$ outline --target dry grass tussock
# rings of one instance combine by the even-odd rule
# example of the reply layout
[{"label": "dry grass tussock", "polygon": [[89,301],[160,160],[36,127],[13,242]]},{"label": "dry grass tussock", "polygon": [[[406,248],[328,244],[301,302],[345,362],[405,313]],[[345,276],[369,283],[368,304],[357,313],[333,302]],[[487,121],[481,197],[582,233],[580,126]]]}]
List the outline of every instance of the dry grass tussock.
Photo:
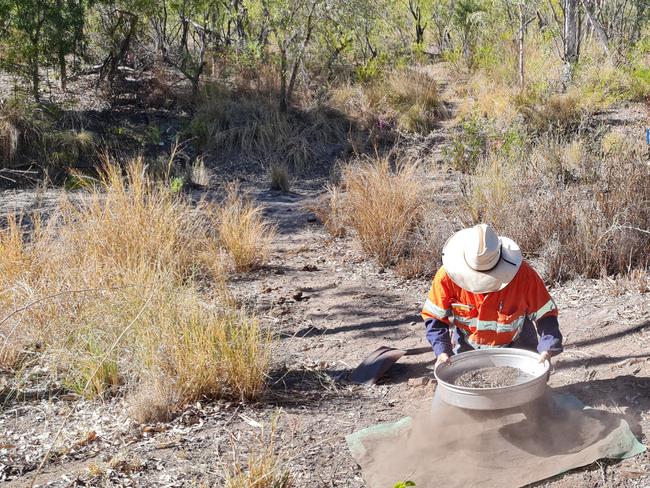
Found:
[{"label": "dry grass tussock", "polygon": [[269,359],[270,337],[253,316],[229,309],[224,283],[226,279],[219,237],[211,223],[217,217],[209,207],[195,208],[167,187],[148,178],[142,160],[135,160],[126,168],[126,178],[117,166],[107,165],[99,181],[88,182],[87,190],[78,201],[63,200],[45,224],[37,216],[30,219],[11,216],[0,234],[0,310],[0,350],[4,368],[18,368],[20,361],[30,357],[36,343],[44,344],[46,350],[37,357],[53,365],[52,373],[70,389],[90,398],[118,386],[137,392],[141,387],[159,386],[171,402],[165,406],[168,410],[202,397],[255,398],[262,390]]},{"label": "dry grass tussock", "polygon": [[525,100],[525,94],[516,98],[519,106],[519,110],[523,115],[527,128],[534,133],[542,134],[548,132],[556,134],[566,134],[575,132],[583,120],[590,112],[585,105],[580,99],[580,93],[574,90],[568,93],[560,94],[554,94],[543,100],[538,103],[527,103]]},{"label": "dry grass tussock", "polygon": [[270,181],[270,189],[275,191],[288,192],[290,191],[292,185],[292,181],[288,169],[285,165],[275,163],[270,165],[268,172]]},{"label": "dry grass tussock", "polygon": [[374,160],[367,160],[355,165],[351,165],[343,169],[342,181],[345,192],[346,222],[354,229],[363,249],[378,260],[382,266],[394,264],[396,260],[408,253],[411,235],[422,217],[423,204],[419,193],[414,191],[418,183],[415,165],[402,165],[393,170],[389,161],[384,158]]},{"label": "dry grass tussock", "polygon": [[378,136],[387,135],[392,131],[397,130],[414,133],[427,133],[432,130],[437,122],[449,115],[441,97],[436,81],[425,73],[415,70],[396,70],[379,80],[365,84],[344,86],[333,91],[331,101],[334,106],[348,115],[351,119],[359,121],[362,126]]},{"label": "dry grass tussock", "polygon": [[[244,463],[236,461],[231,465],[226,477],[225,488],[291,488],[293,484],[291,474],[282,466],[281,457],[276,453],[277,429],[277,416],[271,422],[268,432],[263,429],[259,436],[258,443],[249,453]],[[238,455],[235,448],[235,455]]]},{"label": "dry grass tussock", "polygon": [[4,119],[0,119],[0,166],[10,166],[15,161],[18,150],[19,140],[20,133],[15,125],[11,121]]},{"label": "dry grass tussock", "polygon": [[241,194],[236,186],[231,186],[228,190],[227,196],[221,207],[217,211],[217,223],[221,245],[226,249],[231,257],[235,270],[242,272],[252,270],[264,264],[268,259],[271,248],[271,243],[276,233],[275,227],[265,221],[262,214],[263,209]]},{"label": "dry grass tussock", "polygon": [[49,169],[55,169],[62,174],[61,168],[78,167],[80,162],[98,162],[96,134],[82,128],[82,124],[63,113],[31,105],[22,100],[0,101],[0,167],[10,167],[28,163]]},{"label": "dry grass tussock", "polygon": [[346,225],[346,219],[345,198],[344,191],[338,186],[333,184],[329,184],[325,187],[326,193],[323,197],[307,206],[307,209],[312,212],[323,225],[328,233],[334,237],[343,237],[347,234]]},{"label": "dry grass tussock", "polygon": [[258,160],[278,162],[298,170],[303,170],[316,160],[321,152],[327,151],[334,144],[345,144],[348,138],[349,124],[339,115],[322,107],[316,107],[300,112],[283,113],[278,107],[277,101],[272,93],[247,90],[241,91],[232,91],[216,85],[208,85],[205,89],[199,108],[189,127],[189,134],[195,138],[199,147],[206,149],[218,149],[220,153],[229,154],[236,153],[241,156],[253,158]]},{"label": "dry grass tussock", "polygon": [[316,213],[332,235],[343,236],[349,228],[361,244],[362,249],[382,266],[396,266],[397,272],[406,277],[426,275],[438,264],[442,241],[449,226],[435,224],[429,217],[433,211],[430,201],[422,196],[427,193],[421,189],[425,183],[418,174],[415,162],[392,165],[388,158],[363,159],[343,168],[340,187],[330,187],[325,202],[316,209]]},{"label": "dry grass tussock", "polygon": [[475,175],[468,178],[461,218],[469,225],[478,222],[490,222],[503,234],[514,238],[529,255],[540,260],[547,279],[560,280],[577,276],[598,277],[604,275],[626,274],[635,269],[647,269],[650,264],[647,253],[650,243],[650,187],[647,183],[650,173],[646,151],[632,140],[614,152],[604,153],[598,144],[589,145],[582,140],[565,143],[544,139],[530,147],[525,147],[516,157],[504,158],[494,153],[487,156],[478,167]]},{"label": "dry grass tussock", "polygon": [[571,89],[566,93],[554,93],[547,90],[540,92],[533,88],[528,87],[523,90],[511,85],[502,85],[487,76],[480,71],[470,80],[471,102],[462,107],[461,112],[464,116],[478,115],[492,121],[496,127],[505,130],[511,126],[523,123],[532,134],[568,134],[576,131],[585,118],[595,110],[596,106],[587,102],[578,88]]},{"label": "dry grass tussock", "polygon": [[0,167],[10,166],[17,161],[20,150],[26,151],[30,151],[30,147],[34,145],[42,145],[43,133],[43,125],[40,121],[29,115],[31,108],[23,103],[8,101],[0,101]]},{"label": "dry grass tussock", "polygon": [[412,166],[403,166],[393,170],[387,160],[366,161],[344,168],[341,186],[329,191],[329,205],[320,206],[321,218],[335,236],[344,233],[338,229],[353,230],[364,251],[385,266],[394,264],[398,273],[406,277],[430,275],[438,263],[444,241],[459,225],[468,226],[481,222],[491,223],[501,234],[514,238],[550,281],[564,280],[580,276],[593,277],[620,275],[635,288],[643,289],[650,264],[647,251],[650,246],[650,169],[645,148],[636,141],[620,141],[621,135],[607,135],[600,140],[575,139],[567,141],[564,136],[548,135],[532,142],[515,141],[509,147],[488,145],[486,155],[479,156],[477,164],[464,178],[461,199],[450,208],[422,203],[423,183]]}]

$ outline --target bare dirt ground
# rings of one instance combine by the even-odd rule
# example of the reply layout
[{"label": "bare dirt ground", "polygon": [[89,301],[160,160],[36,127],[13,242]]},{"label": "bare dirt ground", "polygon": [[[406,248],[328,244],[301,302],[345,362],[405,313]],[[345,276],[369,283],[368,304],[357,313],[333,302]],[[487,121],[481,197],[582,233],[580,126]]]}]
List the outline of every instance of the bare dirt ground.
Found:
[{"label": "bare dirt ground", "polygon": [[[366,260],[351,238],[332,240],[303,206],[320,191],[307,184],[288,194],[257,190],[255,197],[268,205],[268,217],[278,223],[279,233],[271,263],[264,269],[235,279],[233,291],[243,305],[255,310],[278,336],[269,392],[263,401],[252,405],[218,402],[194,405],[169,424],[137,425],[128,418],[125,401],[118,397],[99,402],[87,402],[50,388],[47,398],[35,399],[29,384],[20,385],[21,398],[5,398],[0,417],[0,475],[6,487],[29,487],[41,459],[51,445],[50,458],[35,483],[50,486],[223,486],[225,467],[236,453],[244,455],[249,448],[259,448],[262,431],[268,432],[273,418],[278,417],[277,443],[285,465],[292,473],[295,487],[364,487],[364,482],[345,445],[345,435],[375,423],[396,420],[429,403],[436,385],[432,378],[433,354],[403,358],[378,386],[367,388],[346,382],[350,370],[377,346],[386,345],[408,348],[426,345],[423,326],[418,314],[429,285],[426,280],[406,281]],[[566,351],[554,362],[550,385],[560,391],[572,393],[588,405],[624,416],[641,442],[648,442],[650,419],[650,294],[632,291],[621,282],[582,280],[551,289],[561,311],[561,326],[566,338]],[[650,485],[650,456],[646,454],[618,463],[604,461],[539,484],[554,487],[601,486],[642,487]],[[42,372],[35,368],[23,375],[43,392]],[[441,173],[439,185],[447,178]]]}]

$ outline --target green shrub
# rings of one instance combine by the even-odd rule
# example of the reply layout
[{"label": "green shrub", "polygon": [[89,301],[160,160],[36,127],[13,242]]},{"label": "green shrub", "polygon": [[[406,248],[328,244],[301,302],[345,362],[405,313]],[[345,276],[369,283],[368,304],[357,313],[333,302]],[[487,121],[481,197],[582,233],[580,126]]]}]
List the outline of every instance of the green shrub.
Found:
[{"label": "green shrub", "polygon": [[465,120],[462,124],[462,132],[460,136],[454,138],[450,146],[445,149],[445,156],[451,167],[464,173],[473,173],[481,159],[487,150],[488,136],[486,129],[478,118],[472,118]]},{"label": "green shrub", "polygon": [[450,145],[445,148],[444,154],[451,167],[463,173],[470,174],[474,173],[477,167],[488,151],[492,151],[507,159],[518,155],[528,137],[523,128],[516,123],[505,129],[499,129],[489,120],[476,117],[471,117],[464,120],[461,126],[461,133],[453,139]]},{"label": "green shrub", "polygon": [[630,95],[632,99],[643,100],[650,99],[650,68],[646,67],[636,67],[631,72]]}]

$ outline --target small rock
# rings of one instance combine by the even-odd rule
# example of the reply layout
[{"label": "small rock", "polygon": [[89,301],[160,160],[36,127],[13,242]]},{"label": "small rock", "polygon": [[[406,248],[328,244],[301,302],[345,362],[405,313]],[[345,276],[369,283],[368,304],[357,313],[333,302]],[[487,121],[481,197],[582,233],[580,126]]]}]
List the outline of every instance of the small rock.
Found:
[{"label": "small rock", "polygon": [[312,264],[308,264],[304,266],[303,265],[302,271],[312,272],[317,271],[320,269],[316,266]]},{"label": "small rock", "polygon": [[412,321],[408,324],[411,326],[415,326],[416,324],[416,322],[414,321]]},{"label": "small rock", "polygon": [[407,383],[409,387],[417,387],[426,386],[429,382],[430,381],[428,377],[423,377],[419,378],[413,378],[409,379]]},{"label": "small rock", "polygon": [[287,308],[284,308],[280,306],[275,306],[271,311],[271,315],[278,317],[286,315],[290,312]]},{"label": "small rock", "polygon": [[308,300],[310,297],[306,295],[303,294],[302,290],[297,290],[292,296],[292,298],[296,301],[301,301]]}]

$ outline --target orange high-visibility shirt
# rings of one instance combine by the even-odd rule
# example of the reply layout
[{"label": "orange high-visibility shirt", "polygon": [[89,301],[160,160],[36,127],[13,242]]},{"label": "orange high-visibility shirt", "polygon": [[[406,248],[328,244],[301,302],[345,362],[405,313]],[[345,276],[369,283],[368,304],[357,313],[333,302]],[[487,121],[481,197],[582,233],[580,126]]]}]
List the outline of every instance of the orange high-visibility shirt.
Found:
[{"label": "orange high-visibility shirt", "polygon": [[469,292],[463,289],[451,280],[442,266],[435,276],[421,315],[425,321],[433,318],[457,327],[459,332],[463,334],[468,344],[474,348],[506,346],[515,340],[521,331],[526,318],[534,322],[546,316],[558,316],[558,309],[537,272],[524,261],[512,281],[500,291],[483,294]]}]

